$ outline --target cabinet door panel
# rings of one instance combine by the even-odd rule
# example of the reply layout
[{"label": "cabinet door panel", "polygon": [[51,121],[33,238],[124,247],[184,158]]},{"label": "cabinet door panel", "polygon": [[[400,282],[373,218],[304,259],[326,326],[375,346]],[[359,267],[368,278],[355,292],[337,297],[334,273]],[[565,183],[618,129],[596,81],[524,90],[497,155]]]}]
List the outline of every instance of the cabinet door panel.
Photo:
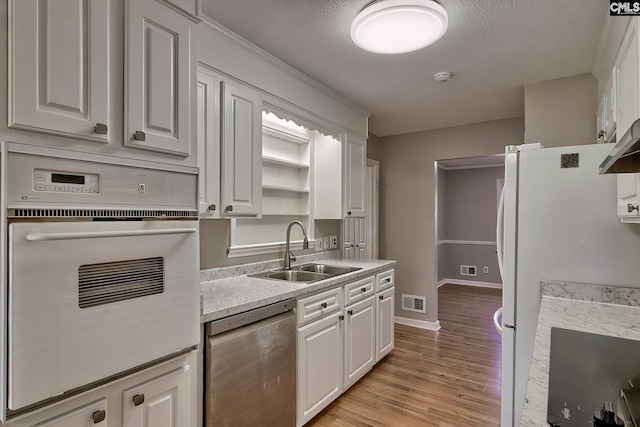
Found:
[{"label": "cabinet door panel", "polygon": [[355,139],[348,136],[345,146],[345,183],[344,181],[345,188],[344,192],[345,200],[343,205],[345,210],[345,216],[358,217],[364,216],[365,200],[366,162],[366,140]]},{"label": "cabinet door panel", "polygon": [[631,21],[630,25],[624,37],[615,65],[616,93],[615,97],[617,121],[617,138],[619,141],[627,131],[631,125],[640,115],[640,97],[638,81],[639,77],[639,60],[638,45],[637,18],[633,17]]},{"label": "cabinet door panel", "polygon": [[355,258],[354,225],[355,218],[345,218],[343,221],[343,258]]},{"label": "cabinet door panel", "polygon": [[360,259],[366,259],[367,257],[366,227],[366,223],[364,218],[355,218],[354,221],[354,231],[355,253],[355,258]]},{"label": "cabinet door panel", "polygon": [[96,125],[100,123],[109,126],[109,51],[108,6],[108,0],[10,0],[9,5],[9,98],[9,126],[24,129],[79,138],[99,142],[109,142],[110,133],[95,133]]},{"label": "cabinet door panel", "polygon": [[222,116],[223,129],[222,152],[223,162],[221,166],[223,179],[222,196],[222,202],[225,216],[257,216],[261,210],[262,179],[261,146],[261,101],[254,92],[223,81],[222,86],[223,107]]},{"label": "cabinet door panel", "polygon": [[308,421],[342,393],[343,362],[343,335],[341,313],[337,313],[298,329],[298,372],[297,425],[301,426]]},{"label": "cabinet door panel", "polygon": [[123,427],[181,427],[191,425],[190,416],[190,402],[189,366],[185,366],[152,380],[134,387],[123,392]]},{"label": "cabinet door panel", "polygon": [[[107,415],[107,399],[102,399],[98,401],[61,415],[33,426],[34,427],[106,427],[108,422]],[[105,419],[102,419],[101,412],[103,413]]]},{"label": "cabinet door panel", "polygon": [[374,296],[372,296],[363,301],[352,305],[345,308],[346,312],[345,319],[345,376],[344,381],[345,389],[349,387],[370,370],[374,363],[375,359],[375,331]]},{"label": "cabinet door panel", "polygon": [[199,210],[202,218],[216,218],[220,216],[220,142],[219,125],[220,81],[203,71],[199,70],[197,86],[197,155],[199,171]]},{"label": "cabinet door panel", "polygon": [[376,361],[380,360],[394,348],[394,288],[390,288],[376,295]]},{"label": "cabinet door panel", "polygon": [[[186,157],[190,155],[190,107],[191,99],[190,88],[193,54],[191,21],[156,1],[127,1],[127,18],[126,93],[125,100],[126,120],[125,145],[127,146],[168,153]],[[144,137],[134,136],[135,132],[144,132]]]},{"label": "cabinet door panel", "polygon": [[[617,182],[617,198],[618,203],[617,208],[619,218],[637,217],[640,215],[638,207],[640,203],[640,198],[638,194],[638,186],[640,179],[640,174],[616,174]],[[630,204],[631,209],[628,208]]]}]

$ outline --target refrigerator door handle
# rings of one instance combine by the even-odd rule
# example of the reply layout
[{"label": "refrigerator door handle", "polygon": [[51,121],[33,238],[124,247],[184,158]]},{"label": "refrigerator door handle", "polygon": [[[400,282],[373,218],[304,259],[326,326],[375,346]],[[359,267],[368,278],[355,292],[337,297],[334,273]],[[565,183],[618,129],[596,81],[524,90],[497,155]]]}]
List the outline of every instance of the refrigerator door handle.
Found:
[{"label": "refrigerator door handle", "polygon": [[504,224],[505,202],[505,187],[503,187],[500,197],[498,208],[497,216],[496,235],[496,243],[498,264],[500,276],[503,283],[504,283],[504,269],[503,265],[504,261],[504,255],[503,251],[504,243]]},{"label": "refrigerator door handle", "polygon": [[503,326],[502,326],[500,321],[502,316],[503,307],[501,307],[494,313],[493,318],[493,320],[494,326],[497,332],[501,335],[502,335],[502,330]]}]

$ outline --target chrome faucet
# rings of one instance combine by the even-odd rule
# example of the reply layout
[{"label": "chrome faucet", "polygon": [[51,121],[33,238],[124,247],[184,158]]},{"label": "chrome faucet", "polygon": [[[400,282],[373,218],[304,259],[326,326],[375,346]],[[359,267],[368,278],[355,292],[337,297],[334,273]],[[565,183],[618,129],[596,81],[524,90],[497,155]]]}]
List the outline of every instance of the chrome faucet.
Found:
[{"label": "chrome faucet", "polygon": [[284,260],[284,269],[289,270],[291,267],[291,261],[295,261],[296,257],[291,253],[290,248],[290,230],[294,224],[298,224],[301,228],[304,236],[303,245],[303,249],[309,249],[309,244],[307,236],[306,230],[302,222],[296,220],[291,222],[288,226],[286,234],[286,242]]}]

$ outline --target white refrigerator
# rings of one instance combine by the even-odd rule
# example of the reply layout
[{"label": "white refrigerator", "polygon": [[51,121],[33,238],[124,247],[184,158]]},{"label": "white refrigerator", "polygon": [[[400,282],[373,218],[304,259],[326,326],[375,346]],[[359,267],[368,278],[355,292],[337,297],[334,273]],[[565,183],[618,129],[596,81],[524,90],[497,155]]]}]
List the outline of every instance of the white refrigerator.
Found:
[{"label": "white refrigerator", "polygon": [[540,280],[551,280],[617,286],[640,287],[640,224],[622,224],[617,217],[616,175],[599,175],[598,167],[613,147],[609,144],[597,144],[544,149],[537,144],[507,147],[505,161],[505,183],[498,218],[497,236],[499,262],[503,278],[502,324],[496,326],[502,328],[501,427],[519,426],[531,361],[541,298]]}]

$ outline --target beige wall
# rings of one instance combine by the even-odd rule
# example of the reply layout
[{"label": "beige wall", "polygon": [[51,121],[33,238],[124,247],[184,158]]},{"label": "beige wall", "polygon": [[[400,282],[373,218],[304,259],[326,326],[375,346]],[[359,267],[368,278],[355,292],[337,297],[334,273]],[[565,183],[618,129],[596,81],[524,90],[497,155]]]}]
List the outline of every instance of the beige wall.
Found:
[{"label": "beige wall", "polygon": [[369,133],[367,143],[367,157],[375,160],[380,161],[381,159],[380,152],[381,148],[381,142],[380,138],[373,134]]},{"label": "beige wall", "polygon": [[[231,258],[227,258],[227,249],[229,245],[230,237],[230,220],[200,220],[200,270],[220,267],[244,264],[283,258],[284,253],[276,253],[254,256]],[[341,220],[315,220],[315,238],[323,236],[335,235],[340,236]],[[297,255],[309,253],[314,253],[313,249],[305,251],[294,251]],[[338,246],[340,246],[341,239],[338,237]],[[281,237],[285,240],[285,234]]]},{"label": "beige wall", "polygon": [[525,103],[525,137],[526,143],[540,143],[546,147],[589,144],[596,142],[597,81],[592,73],[532,84],[524,87]]},{"label": "beige wall", "polygon": [[[380,165],[380,257],[399,261],[396,270],[397,316],[433,322],[437,320],[437,305],[435,237],[435,181],[434,161],[444,159],[475,156],[482,156],[503,153],[506,145],[523,144],[524,118],[509,119],[416,133],[380,138],[379,153],[384,160]],[[401,311],[401,297],[402,293],[427,296],[427,314]]]}]

